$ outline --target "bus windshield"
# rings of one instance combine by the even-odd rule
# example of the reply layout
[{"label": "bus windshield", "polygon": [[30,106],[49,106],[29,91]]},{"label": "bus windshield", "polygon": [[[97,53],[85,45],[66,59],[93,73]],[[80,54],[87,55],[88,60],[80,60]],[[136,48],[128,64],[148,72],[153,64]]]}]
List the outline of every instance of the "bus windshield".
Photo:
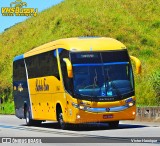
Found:
[{"label": "bus windshield", "polygon": [[[118,100],[122,98],[126,97],[127,93],[129,95],[134,92],[132,91],[134,90],[133,79],[132,69],[128,57],[123,60],[117,61],[117,58],[115,58],[115,61],[107,59],[105,58],[109,56],[108,52],[104,52],[100,53],[85,53],[87,54],[82,53],[78,53],[77,58],[73,55],[71,55],[73,63],[73,72],[74,78],[73,76],[74,91],[77,96],[86,97],[92,97],[93,101],[94,99],[95,98],[99,98],[103,100],[103,98],[107,98],[110,99],[110,97],[114,97]],[[119,55],[122,55],[121,51]],[[89,57],[87,61],[87,56],[89,56]],[[114,53],[116,52],[111,52]],[[120,56],[123,57],[125,56]]]}]

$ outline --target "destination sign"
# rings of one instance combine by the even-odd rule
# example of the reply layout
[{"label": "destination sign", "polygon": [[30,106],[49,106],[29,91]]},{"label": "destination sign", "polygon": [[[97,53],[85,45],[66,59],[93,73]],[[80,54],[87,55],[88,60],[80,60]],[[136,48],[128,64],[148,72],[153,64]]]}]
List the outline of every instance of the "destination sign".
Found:
[{"label": "destination sign", "polygon": [[71,60],[72,64],[81,63],[101,63],[102,61],[101,60],[100,53],[98,52],[80,52],[76,53],[72,53],[70,54],[71,56]]}]

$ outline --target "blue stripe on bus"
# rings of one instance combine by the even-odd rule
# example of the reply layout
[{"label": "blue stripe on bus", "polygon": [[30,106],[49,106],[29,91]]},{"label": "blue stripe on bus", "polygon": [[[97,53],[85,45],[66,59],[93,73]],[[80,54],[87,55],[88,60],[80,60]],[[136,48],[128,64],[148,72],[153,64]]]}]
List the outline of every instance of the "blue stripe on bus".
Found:
[{"label": "blue stripe on bus", "polygon": [[111,63],[93,63],[89,64],[91,63],[81,64],[73,64],[73,66],[95,66],[108,65],[114,65],[125,64],[129,64],[129,62],[113,62]]},{"label": "blue stripe on bus", "polygon": [[16,61],[24,58],[24,57],[23,53],[22,55],[16,56],[13,61]]}]

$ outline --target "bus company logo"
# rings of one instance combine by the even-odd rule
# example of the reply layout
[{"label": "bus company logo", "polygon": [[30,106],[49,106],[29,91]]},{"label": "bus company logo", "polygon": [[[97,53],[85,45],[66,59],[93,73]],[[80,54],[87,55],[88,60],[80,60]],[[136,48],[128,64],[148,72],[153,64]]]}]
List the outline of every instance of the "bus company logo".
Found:
[{"label": "bus company logo", "polygon": [[27,3],[22,1],[23,0],[16,0],[15,2],[11,2],[10,5],[10,7],[2,7],[1,10],[2,16],[37,16],[38,10],[37,8],[23,8],[24,6],[27,7]]},{"label": "bus company logo", "polygon": [[21,92],[23,91],[23,88],[21,82],[18,86],[18,91]]},{"label": "bus company logo", "polygon": [[36,79],[36,86],[35,90],[38,91],[49,91],[49,86],[50,85],[46,84],[46,80],[45,77],[42,81],[42,79]]},{"label": "bus company logo", "polygon": [[106,112],[109,112],[110,110],[110,108],[106,108]]}]

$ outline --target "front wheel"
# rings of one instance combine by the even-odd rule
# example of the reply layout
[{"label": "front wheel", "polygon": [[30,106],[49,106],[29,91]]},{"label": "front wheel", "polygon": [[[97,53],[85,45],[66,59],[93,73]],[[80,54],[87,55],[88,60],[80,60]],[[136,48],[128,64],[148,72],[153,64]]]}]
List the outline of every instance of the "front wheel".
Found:
[{"label": "front wheel", "polygon": [[58,115],[58,121],[60,128],[64,130],[68,128],[67,122],[66,124],[63,119],[63,115],[62,112],[59,112]]},{"label": "front wheel", "polygon": [[118,128],[119,124],[119,121],[110,121],[112,122],[108,122],[109,126],[111,129],[115,129]]}]

